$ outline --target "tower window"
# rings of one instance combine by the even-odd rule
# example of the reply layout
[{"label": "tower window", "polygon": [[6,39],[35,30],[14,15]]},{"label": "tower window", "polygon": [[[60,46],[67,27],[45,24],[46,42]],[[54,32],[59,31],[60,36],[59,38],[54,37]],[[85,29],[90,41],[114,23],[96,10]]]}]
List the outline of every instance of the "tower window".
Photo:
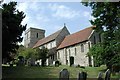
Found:
[{"label": "tower window", "polygon": [[38,38],[38,34],[37,32],[36,38]]}]

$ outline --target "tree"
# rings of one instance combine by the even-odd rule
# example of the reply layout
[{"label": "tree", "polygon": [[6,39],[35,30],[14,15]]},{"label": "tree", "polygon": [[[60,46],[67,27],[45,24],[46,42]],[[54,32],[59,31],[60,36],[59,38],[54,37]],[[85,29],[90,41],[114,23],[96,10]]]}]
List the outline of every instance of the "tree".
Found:
[{"label": "tree", "polygon": [[42,66],[45,66],[45,63],[48,56],[48,49],[44,47],[42,49],[36,48],[36,51],[38,55],[39,59],[43,60],[42,61]]},{"label": "tree", "polygon": [[22,48],[19,48],[18,51],[18,53],[19,51],[18,56],[23,56],[26,60],[30,58],[35,59],[37,59],[37,55],[35,51],[35,49],[30,48],[26,48],[26,49],[22,51],[23,50],[19,50]]},{"label": "tree", "polygon": [[93,44],[92,49],[91,47],[88,53],[88,56],[93,56],[94,62],[95,64],[93,65],[97,66],[101,66],[99,65],[104,64],[102,59],[102,55],[104,55],[104,52],[103,45],[99,43],[94,45]]},{"label": "tree", "polygon": [[17,51],[17,55],[15,56],[19,56],[22,55],[23,57],[23,54],[22,54],[26,49],[23,45],[19,45],[19,47]]},{"label": "tree", "polygon": [[18,48],[19,47],[17,43],[20,42],[22,42],[23,38],[21,36],[24,30],[25,32],[26,28],[26,25],[22,25],[21,23],[25,17],[24,13],[23,12],[22,10],[21,12],[16,9],[17,2],[12,2],[8,3],[9,4],[5,3],[3,4],[1,9],[2,11],[2,44],[3,42],[2,47],[2,58],[5,59],[10,60],[12,59],[11,55],[16,53],[16,51]]},{"label": "tree", "polygon": [[30,65],[35,65],[35,62],[38,58],[38,54],[35,49],[30,48],[26,48],[22,46],[20,46],[17,52],[18,52],[17,58],[19,59],[19,63],[20,62],[23,60],[20,60],[19,57],[23,57],[24,59],[25,64]]},{"label": "tree", "polygon": [[[90,20],[90,21],[92,25],[96,25],[96,26],[95,30],[101,33],[102,35],[103,33],[103,41],[101,45],[102,45],[101,48],[102,46],[104,50],[102,51],[101,49],[100,52],[101,50],[100,54],[96,55],[96,57],[97,59],[97,56],[100,56],[99,60],[102,60],[102,63],[106,64],[108,68],[110,68],[113,66],[111,65],[118,64],[120,63],[120,2],[117,3],[115,2],[110,3],[110,2],[83,2],[83,5],[91,7],[92,11],[92,16],[96,18],[95,20]],[[92,52],[94,53],[96,54],[96,52]],[[96,46],[99,47],[99,46],[100,45]]]}]

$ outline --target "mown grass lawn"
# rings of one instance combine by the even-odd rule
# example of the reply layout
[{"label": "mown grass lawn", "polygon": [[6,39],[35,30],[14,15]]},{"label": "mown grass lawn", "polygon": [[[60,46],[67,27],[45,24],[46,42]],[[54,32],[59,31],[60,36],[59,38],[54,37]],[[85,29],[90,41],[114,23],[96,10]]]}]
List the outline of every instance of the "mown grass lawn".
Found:
[{"label": "mown grass lawn", "polygon": [[[70,73],[70,78],[77,78],[79,72],[82,71],[86,71],[88,75],[87,78],[97,78],[98,73],[101,71],[103,71],[104,73],[105,67],[85,67],[85,69],[73,67],[66,66],[52,67],[39,67],[35,66],[31,67],[30,66],[20,67],[9,67],[7,66],[5,67],[6,66],[2,67],[2,74],[3,78],[59,78],[59,73],[63,68],[67,68]],[[113,78],[117,78],[119,77],[120,79],[120,75],[116,76],[112,76]]]}]

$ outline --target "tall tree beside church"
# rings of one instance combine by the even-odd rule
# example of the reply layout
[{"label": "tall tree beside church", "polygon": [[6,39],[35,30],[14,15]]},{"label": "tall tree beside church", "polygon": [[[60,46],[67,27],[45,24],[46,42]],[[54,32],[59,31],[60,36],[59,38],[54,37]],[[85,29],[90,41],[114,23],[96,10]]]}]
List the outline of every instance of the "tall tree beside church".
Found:
[{"label": "tall tree beside church", "polygon": [[3,60],[5,57],[8,61],[9,60],[11,59],[11,55],[15,54],[17,49],[18,49],[18,44],[16,43],[21,42],[22,42],[23,38],[21,36],[24,30],[25,32],[26,28],[26,25],[22,25],[21,23],[25,17],[24,12],[22,11],[18,11],[16,8],[17,2],[9,2],[8,4],[6,3],[3,4],[1,10],[2,8],[2,56]]},{"label": "tall tree beside church", "polygon": [[104,54],[99,54],[101,58],[99,58],[103,61],[100,63],[102,63],[106,64],[108,68],[112,68],[110,67],[114,64],[119,64],[120,62],[120,2],[83,2],[83,5],[91,7],[92,11],[92,16],[96,18],[95,20],[90,20],[90,21],[92,25],[96,25],[96,26],[95,30],[103,34],[103,43],[102,43],[104,51]]},{"label": "tall tree beside church", "polygon": [[41,48],[43,49],[36,48],[35,51],[36,49],[36,53],[38,57],[38,59],[41,59],[42,60],[42,64],[40,65],[45,66],[46,64],[46,58],[47,60],[49,50],[47,48],[43,47]]}]

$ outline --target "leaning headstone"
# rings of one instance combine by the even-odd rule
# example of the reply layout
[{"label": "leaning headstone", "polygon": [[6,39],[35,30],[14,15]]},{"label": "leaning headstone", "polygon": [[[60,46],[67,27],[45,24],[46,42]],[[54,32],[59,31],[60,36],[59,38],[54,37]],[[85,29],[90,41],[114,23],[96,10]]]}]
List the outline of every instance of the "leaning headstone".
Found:
[{"label": "leaning headstone", "polygon": [[59,61],[55,61],[55,67],[59,67]]},{"label": "leaning headstone", "polygon": [[64,69],[60,71],[59,76],[59,80],[69,80],[69,73],[67,69]]},{"label": "leaning headstone", "polygon": [[31,66],[35,66],[35,59],[29,58],[27,62],[28,65]]},{"label": "leaning headstone", "polygon": [[99,72],[98,75],[98,80],[103,80],[102,76],[103,76],[102,72]]},{"label": "leaning headstone", "polygon": [[82,72],[78,74],[78,80],[86,80],[87,78],[87,73],[86,72]]},{"label": "leaning headstone", "polygon": [[108,70],[105,72],[105,80],[110,80],[110,76],[111,74],[110,69],[106,69]]},{"label": "leaning headstone", "polygon": [[77,80],[79,80],[83,79],[83,76],[79,71],[78,78]]},{"label": "leaning headstone", "polygon": [[27,61],[27,65],[30,66],[30,57]]},{"label": "leaning headstone", "polygon": [[10,61],[9,65],[10,63],[10,67],[13,67],[13,61]]}]

